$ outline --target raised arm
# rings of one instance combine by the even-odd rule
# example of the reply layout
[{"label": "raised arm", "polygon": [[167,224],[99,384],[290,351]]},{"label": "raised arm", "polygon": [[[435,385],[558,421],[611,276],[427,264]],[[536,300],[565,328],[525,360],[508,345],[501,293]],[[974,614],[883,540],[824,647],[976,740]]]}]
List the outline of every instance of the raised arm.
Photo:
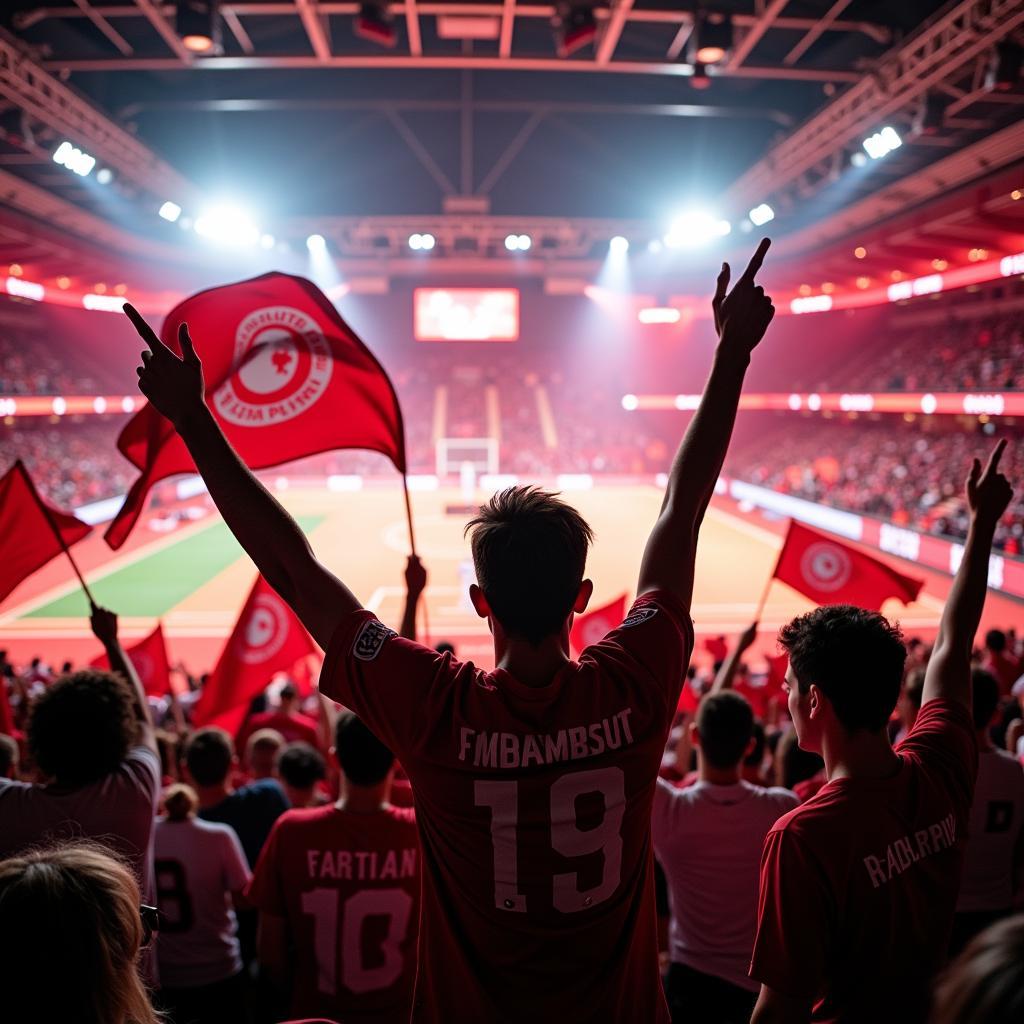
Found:
[{"label": "raised arm", "polygon": [[91,604],[90,625],[95,636],[103,645],[112,671],[123,676],[131,688],[134,699],[133,706],[139,729],[138,743],[157,752],[155,732],[146,694],[133,664],[124,651],[118,638],[118,617],[113,611]]},{"label": "raised arm", "polygon": [[130,304],[124,309],[150,350],[142,353],[143,366],[138,369],[140,391],[173,425],[187,447],[210,494],[227,525],[267,581],[293,609],[319,645],[325,649],[343,617],[361,606],[351,591],[318,561],[298,524],[241,461],[219,427],[205,401],[202,366],[185,323],[180,326],[179,337],[183,358],[178,358],[162,341]]},{"label": "raised arm", "polygon": [[406,598],[400,630],[400,635],[404,638],[416,641],[416,614],[419,600],[426,587],[427,579],[426,570],[417,556],[410,555],[405,572],[406,592]]},{"label": "raised arm", "polygon": [[775,313],[771,300],[754,281],[771,242],[764,238],[732,291],[726,295],[730,277],[729,264],[723,264],[713,301],[714,321],[719,338],[710,375],[700,403],[673,462],[660,515],[651,534],[642,560],[637,595],[656,589],[667,590],[689,607],[692,596],[695,557],[698,532],[723,464],[733,428],[744,377],[753,350],[760,341]]},{"label": "raised arm", "polygon": [[926,670],[922,704],[937,699],[954,700],[971,707],[970,659],[973,642],[979,626],[986,594],[989,559],[996,526],[1014,494],[1009,482],[997,469],[1007,441],[1001,439],[993,452],[983,473],[979,460],[974,460],[966,485],[966,492],[970,513],[970,525],[962,559],[943,612],[938,635]]},{"label": "raised arm", "polygon": [[740,636],[735,646],[729,652],[722,664],[708,693],[714,694],[731,688],[737,670],[746,651],[752,646],[756,639],[759,624],[755,621]]}]

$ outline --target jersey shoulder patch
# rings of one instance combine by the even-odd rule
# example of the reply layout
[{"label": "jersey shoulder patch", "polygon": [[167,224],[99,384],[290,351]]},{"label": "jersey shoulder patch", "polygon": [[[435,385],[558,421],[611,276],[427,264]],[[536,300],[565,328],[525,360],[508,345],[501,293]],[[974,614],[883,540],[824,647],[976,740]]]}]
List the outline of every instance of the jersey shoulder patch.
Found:
[{"label": "jersey shoulder patch", "polygon": [[397,636],[396,632],[375,619],[371,619],[366,622],[357,635],[353,649],[353,654],[356,659],[368,662],[374,660],[378,655],[384,644],[388,639]]},{"label": "jersey shoulder patch", "polygon": [[645,605],[632,612],[622,623],[620,628],[627,628],[636,626],[648,621],[656,615],[658,611],[657,607],[650,605]]}]

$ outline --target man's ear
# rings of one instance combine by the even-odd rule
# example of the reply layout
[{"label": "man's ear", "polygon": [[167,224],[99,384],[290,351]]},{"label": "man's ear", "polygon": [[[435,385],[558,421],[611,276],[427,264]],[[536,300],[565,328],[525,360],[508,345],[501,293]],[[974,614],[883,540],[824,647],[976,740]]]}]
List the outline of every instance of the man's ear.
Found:
[{"label": "man's ear", "polygon": [[469,597],[478,616],[482,618],[488,618],[491,614],[491,609],[485,595],[479,586],[474,582],[469,589]]},{"label": "man's ear", "polygon": [[826,698],[822,691],[817,685],[812,683],[809,688],[808,694],[809,698],[809,707],[808,716],[812,721],[824,714]]},{"label": "man's ear", "polygon": [[573,608],[574,614],[582,614],[586,609],[590,601],[593,594],[594,584],[590,579],[582,579],[580,586]]}]

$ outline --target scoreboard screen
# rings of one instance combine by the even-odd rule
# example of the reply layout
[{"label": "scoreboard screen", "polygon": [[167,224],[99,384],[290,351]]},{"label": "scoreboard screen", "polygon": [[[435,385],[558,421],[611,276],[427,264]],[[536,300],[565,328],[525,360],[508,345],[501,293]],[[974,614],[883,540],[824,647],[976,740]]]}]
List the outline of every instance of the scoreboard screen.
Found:
[{"label": "scoreboard screen", "polygon": [[509,342],[517,340],[519,333],[519,290],[512,288],[416,288],[414,294],[414,335],[417,341],[430,342],[458,341]]}]

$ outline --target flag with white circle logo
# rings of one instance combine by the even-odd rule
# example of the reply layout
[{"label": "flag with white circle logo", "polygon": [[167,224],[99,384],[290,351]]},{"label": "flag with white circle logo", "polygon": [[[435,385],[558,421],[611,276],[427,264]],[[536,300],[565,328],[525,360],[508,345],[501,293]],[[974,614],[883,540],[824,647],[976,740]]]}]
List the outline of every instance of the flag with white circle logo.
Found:
[{"label": "flag with white circle logo", "polygon": [[905,575],[885,562],[831,536],[811,529],[792,520],[773,576],[819,604],[851,604],[878,611],[886,600],[895,599],[907,604],[916,599],[924,583],[922,579]]},{"label": "flag with white circle logo", "polygon": [[[207,403],[232,446],[250,468],[263,469],[329,450],[355,448],[381,452],[404,474],[406,468],[403,421],[395,390],[381,365],[314,284],[302,278],[277,272],[245,281],[204,291],[181,302],[166,316],[160,338],[174,353],[179,354],[178,326],[185,321],[203,365]],[[104,537],[113,549],[121,546],[142,513],[150,487],[169,476],[196,472],[192,458],[171,424],[147,403],[125,426],[117,441],[120,452],[142,471]]]}]

